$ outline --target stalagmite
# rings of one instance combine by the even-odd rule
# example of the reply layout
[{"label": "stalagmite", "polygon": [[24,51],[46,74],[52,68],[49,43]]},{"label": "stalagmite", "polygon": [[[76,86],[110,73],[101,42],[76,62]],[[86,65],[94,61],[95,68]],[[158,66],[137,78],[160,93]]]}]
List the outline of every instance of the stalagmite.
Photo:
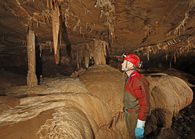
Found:
[{"label": "stalagmite", "polygon": [[37,78],[35,73],[36,71],[35,52],[35,36],[33,31],[29,30],[29,32],[27,36],[27,47],[28,63],[28,67],[27,82],[27,86],[31,87],[36,86],[38,82],[37,83]]},{"label": "stalagmite", "polygon": [[84,58],[85,62],[85,67],[88,68],[90,60],[91,59],[93,59],[95,64],[98,65],[106,64],[106,57],[104,56],[107,56],[107,50],[109,45],[108,42],[102,41],[103,40],[99,40],[93,39],[95,40],[86,43],[78,44],[71,45],[72,51],[71,49],[72,54],[71,54],[73,59],[76,58],[77,66],[78,70],[80,67]]},{"label": "stalagmite", "polygon": [[59,30],[60,24],[59,18],[60,14],[58,4],[54,4],[54,8],[52,10],[52,23],[53,39],[54,48],[55,60],[56,64],[59,64],[60,60],[59,52],[58,41]]}]

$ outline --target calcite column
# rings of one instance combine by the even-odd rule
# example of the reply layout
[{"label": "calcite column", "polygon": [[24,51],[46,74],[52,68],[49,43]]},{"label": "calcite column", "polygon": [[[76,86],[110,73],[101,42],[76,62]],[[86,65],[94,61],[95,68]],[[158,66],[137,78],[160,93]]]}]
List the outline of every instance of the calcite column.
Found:
[{"label": "calcite column", "polygon": [[36,63],[35,59],[36,61],[35,48],[35,38],[34,31],[29,30],[29,32],[27,36],[27,49],[28,63],[28,67],[27,82],[27,86],[30,87],[36,86],[38,83],[37,78],[35,73],[36,71]]},{"label": "calcite column", "polygon": [[106,57],[105,59],[106,53],[106,46],[107,46],[105,42],[104,44],[104,41],[94,39],[94,60],[96,65],[101,65],[106,64]]}]

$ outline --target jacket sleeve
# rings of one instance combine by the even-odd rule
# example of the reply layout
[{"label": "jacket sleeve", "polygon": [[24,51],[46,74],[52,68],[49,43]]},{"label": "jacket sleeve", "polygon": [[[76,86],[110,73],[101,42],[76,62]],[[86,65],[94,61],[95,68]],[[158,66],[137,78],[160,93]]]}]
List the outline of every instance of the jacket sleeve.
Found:
[{"label": "jacket sleeve", "polygon": [[148,114],[150,110],[149,94],[149,85],[148,81],[144,81],[142,77],[142,79],[139,79],[139,78],[135,80],[134,85],[135,87],[133,91],[134,91],[134,95],[135,97],[139,102],[140,108],[138,116],[138,119],[142,121],[145,121]]}]

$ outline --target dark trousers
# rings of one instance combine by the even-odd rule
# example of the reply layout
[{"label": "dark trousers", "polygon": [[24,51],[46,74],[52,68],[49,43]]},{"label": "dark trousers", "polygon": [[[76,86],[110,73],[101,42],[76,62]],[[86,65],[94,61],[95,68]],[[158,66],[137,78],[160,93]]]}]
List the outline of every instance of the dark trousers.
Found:
[{"label": "dark trousers", "polygon": [[135,113],[127,112],[126,110],[125,115],[125,119],[127,128],[130,138],[131,139],[135,139],[135,129],[137,124],[138,114],[139,113]]}]

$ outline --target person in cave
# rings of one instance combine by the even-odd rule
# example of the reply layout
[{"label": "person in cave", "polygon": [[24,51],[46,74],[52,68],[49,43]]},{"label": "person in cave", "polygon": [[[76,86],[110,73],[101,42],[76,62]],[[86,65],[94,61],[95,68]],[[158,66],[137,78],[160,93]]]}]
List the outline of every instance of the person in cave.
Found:
[{"label": "person in cave", "polygon": [[139,138],[139,139],[144,137],[144,130],[146,118],[148,115],[150,110],[149,93],[149,83],[147,79],[141,74],[138,73],[136,69],[140,67],[141,66],[139,57],[133,54],[129,54],[131,55],[124,56],[124,60],[122,64],[122,71],[124,71],[127,75],[128,76],[125,83],[125,90],[123,100],[124,107],[123,109],[125,113],[125,118],[126,124],[130,138]]}]

